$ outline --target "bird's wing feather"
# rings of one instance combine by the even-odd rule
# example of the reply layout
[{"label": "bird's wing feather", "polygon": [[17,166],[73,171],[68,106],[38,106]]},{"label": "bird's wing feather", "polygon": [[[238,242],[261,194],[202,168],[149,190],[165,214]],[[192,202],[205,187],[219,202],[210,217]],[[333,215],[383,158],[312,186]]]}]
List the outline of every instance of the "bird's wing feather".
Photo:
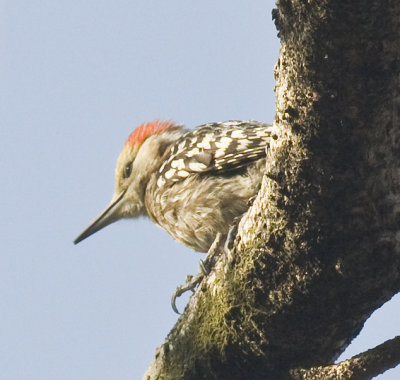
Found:
[{"label": "bird's wing feather", "polygon": [[205,124],[189,131],[179,138],[171,149],[170,158],[160,167],[159,186],[163,185],[168,182],[176,182],[196,173],[208,173],[212,174],[229,172],[245,166],[251,162],[263,157],[266,155],[266,149],[272,137],[271,125],[265,123],[253,121],[227,121],[229,122]]}]

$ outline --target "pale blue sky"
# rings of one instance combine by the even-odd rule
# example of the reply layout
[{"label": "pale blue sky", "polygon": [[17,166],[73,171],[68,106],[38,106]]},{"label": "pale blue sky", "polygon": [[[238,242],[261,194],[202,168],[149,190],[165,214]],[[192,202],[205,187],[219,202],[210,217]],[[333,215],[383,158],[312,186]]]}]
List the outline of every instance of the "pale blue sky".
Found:
[{"label": "pale blue sky", "polygon": [[[192,127],[205,122],[233,119],[255,119],[271,122],[274,114],[273,67],[278,55],[279,43],[271,17],[272,1],[205,0],[198,2],[179,1],[85,0],[4,0],[0,2],[1,31],[1,100],[0,159],[1,199],[0,203],[2,252],[0,256],[0,380],[83,380],[136,379],[141,377],[153,356],[155,347],[160,344],[177,319],[170,306],[170,295],[189,273],[195,273],[200,255],[178,244],[163,231],[144,219],[114,224],[75,247],[71,241],[108,203],[113,190],[115,160],[126,138],[136,125],[155,118],[169,118]],[[398,296],[378,312],[367,324],[366,329],[346,353],[347,357],[376,345],[400,333],[398,319],[400,301]],[[379,379],[400,378],[400,369],[395,369]],[[178,300],[178,305],[182,310],[186,301]]]}]

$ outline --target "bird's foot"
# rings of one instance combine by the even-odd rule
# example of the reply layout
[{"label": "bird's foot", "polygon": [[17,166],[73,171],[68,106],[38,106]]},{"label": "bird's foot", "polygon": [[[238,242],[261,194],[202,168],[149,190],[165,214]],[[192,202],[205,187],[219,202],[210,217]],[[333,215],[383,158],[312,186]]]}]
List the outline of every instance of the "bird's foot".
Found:
[{"label": "bird's foot", "polygon": [[238,229],[238,223],[236,222],[230,227],[222,249],[222,234],[220,233],[217,234],[215,239],[209,250],[205,259],[199,261],[199,272],[195,276],[189,275],[187,276],[186,283],[177,287],[171,298],[171,305],[173,310],[178,314],[180,314],[176,306],[176,299],[184,293],[189,290],[195,291],[195,289],[201,282],[205,276],[207,276],[215,265],[218,259],[222,252],[228,255],[231,253]]},{"label": "bird's foot", "polygon": [[194,291],[197,286],[202,280],[206,275],[208,275],[215,264],[220,253],[220,246],[222,239],[221,233],[218,233],[206,256],[205,260],[200,260],[199,265],[199,272],[194,276],[188,275],[185,284],[178,286],[172,296],[171,303],[172,309],[178,314],[180,314],[176,306],[176,299],[184,293],[189,290]]},{"label": "bird's foot", "polygon": [[178,286],[172,296],[171,300],[171,304],[172,308],[175,313],[180,314],[180,313],[176,306],[176,299],[182,295],[184,293],[189,290],[190,290],[194,291],[198,284],[200,283],[204,276],[204,273],[200,270],[198,274],[194,276],[190,275],[187,276],[186,283],[183,285]]}]

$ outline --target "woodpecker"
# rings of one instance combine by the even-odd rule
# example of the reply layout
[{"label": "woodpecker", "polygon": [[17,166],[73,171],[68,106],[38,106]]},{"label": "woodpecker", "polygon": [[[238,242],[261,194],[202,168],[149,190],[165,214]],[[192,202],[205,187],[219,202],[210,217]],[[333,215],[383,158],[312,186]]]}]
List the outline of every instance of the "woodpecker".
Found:
[{"label": "woodpecker", "polygon": [[234,220],[244,214],[249,207],[249,200],[256,195],[260,187],[266,160],[266,149],[272,136],[271,125],[255,121],[230,121],[204,124],[192,130],[188,130],[170,121],[154,121],[139,125],[129,136],[118,158],[115,173],[115,190],[109,205],[75,240],[76,244],[108,225],[120,219],[146,216],[169,233],[173,238],[196,251],[207,252],[217,235],[226,237]]}]

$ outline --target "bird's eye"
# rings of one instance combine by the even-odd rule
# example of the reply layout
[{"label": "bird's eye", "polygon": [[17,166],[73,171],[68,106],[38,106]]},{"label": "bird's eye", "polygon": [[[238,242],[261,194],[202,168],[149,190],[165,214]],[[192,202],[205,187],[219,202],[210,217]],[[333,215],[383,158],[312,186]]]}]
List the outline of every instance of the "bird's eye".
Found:
[{"label": "bird's eye", "polygon": [[129,162],[128,162],[124,168],[123,173],[123,178],[128,178],[130,176],[132,169],[132,161],[131,161]]}]

